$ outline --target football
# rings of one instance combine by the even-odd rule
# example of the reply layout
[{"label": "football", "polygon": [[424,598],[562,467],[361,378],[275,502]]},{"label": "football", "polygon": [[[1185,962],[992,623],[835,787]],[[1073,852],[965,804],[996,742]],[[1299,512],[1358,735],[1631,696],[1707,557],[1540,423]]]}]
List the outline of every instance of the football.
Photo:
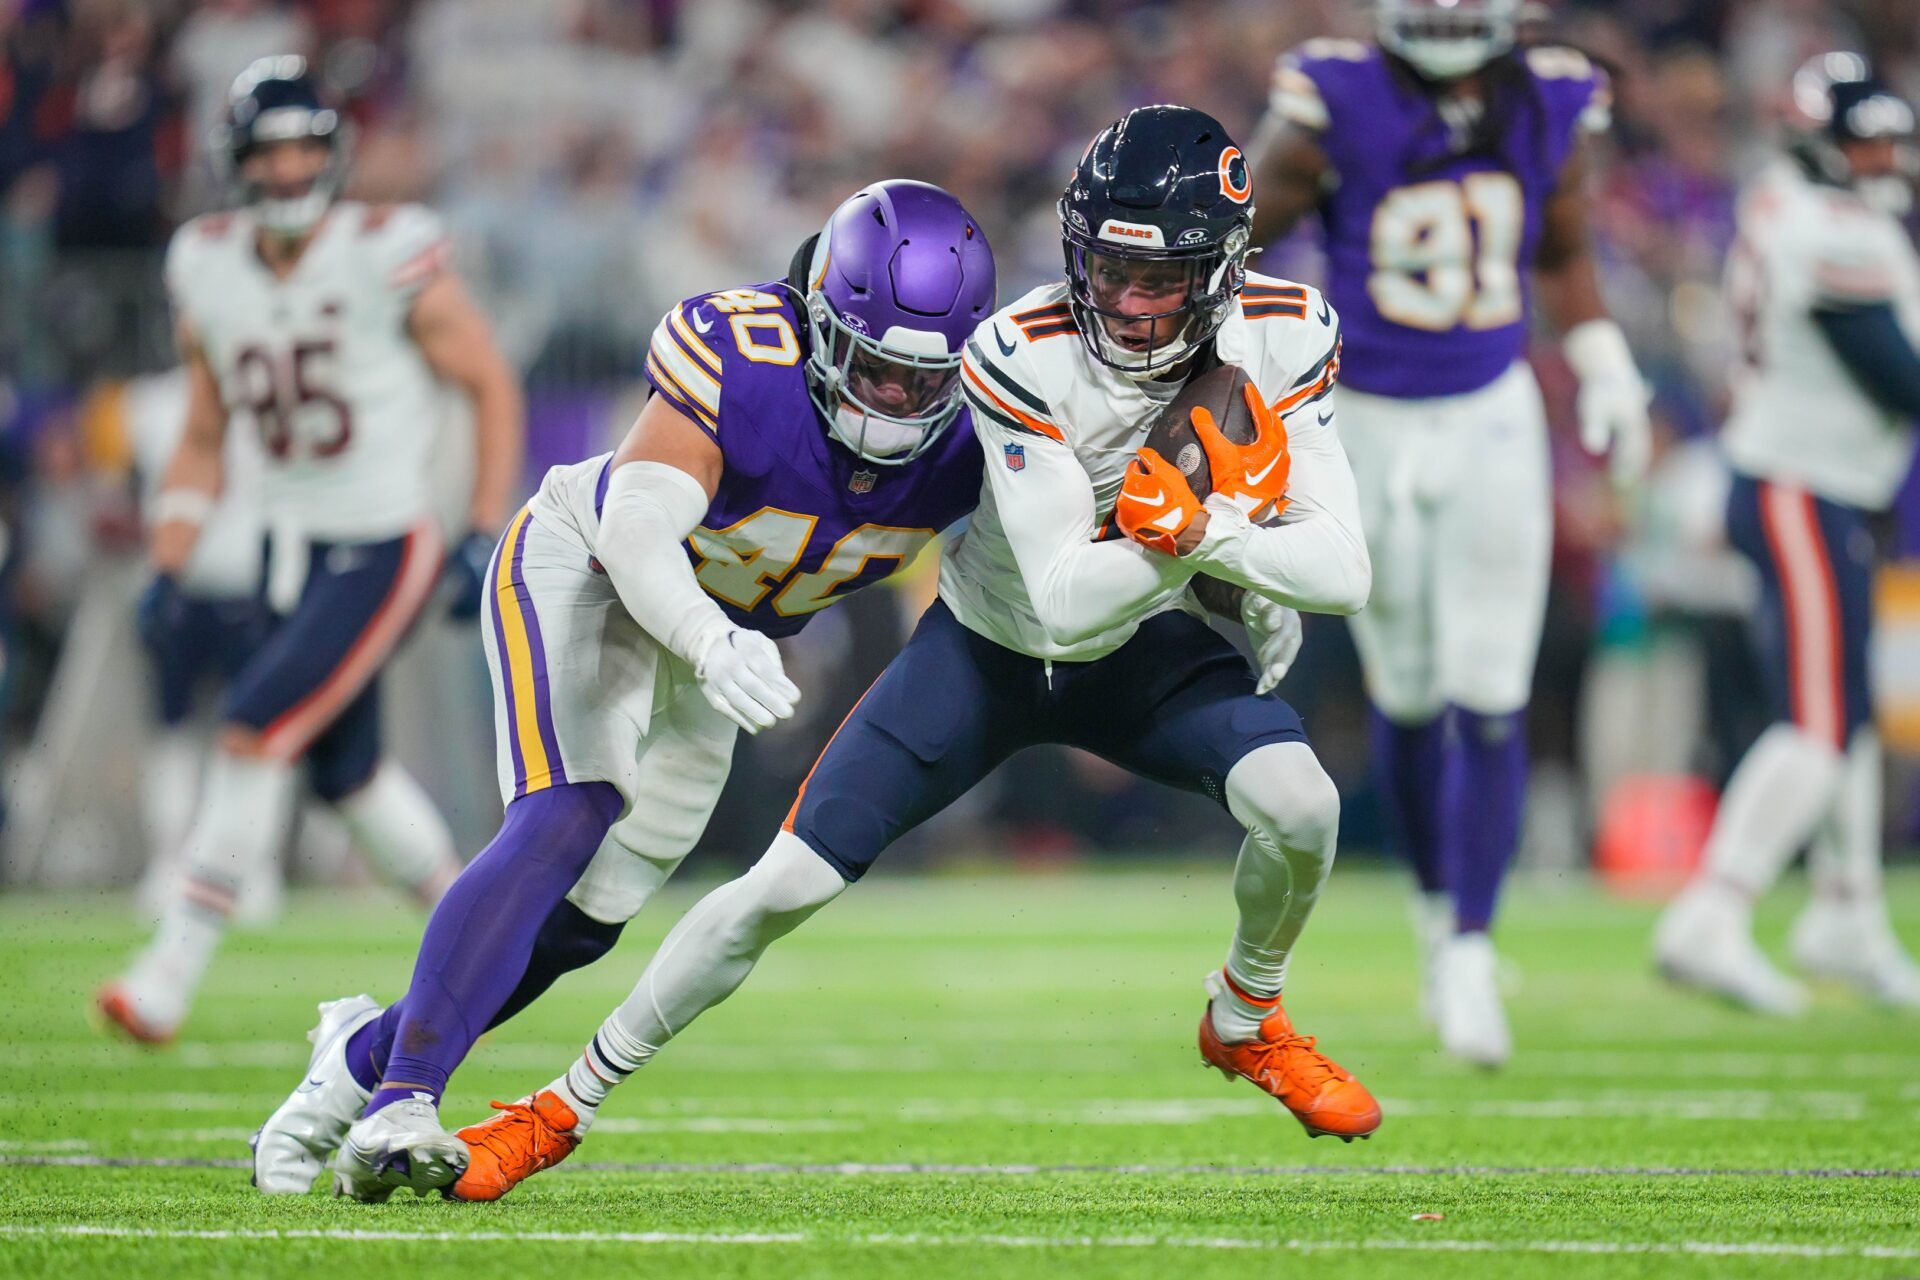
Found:
[{"label": "football", "polygon": [[[1204,498],[1213,490],[1207,456],[1191,420],[1191,410],[1198,405],[1208,408],[1225,436],[1234,443],[1249,443],[1257,430],[1241,389],[1250,381],[1240,366],[1223,365],[1192,379],[1154,419],[1142,447],[1151,447],[1181,471],[1196,495]],[[1193,577],[1192,588],[1198,601],[1212,613],[1238,622],[1244,588],[1203,574]]]},{"label": "football", "polygon": [[1250,443],[1257,429],[1241,389],[1250,381],[1243,368],[1225,364],[1190,380],[1152,421],[1142,447],[1151,447],[1183,473],[1196,496],[1203,499],[1212,492],[1210,469],[1205,451],[1191,421],[1191,410],[1197,407],[1206,407],[1227,439],[1239,444]]}]

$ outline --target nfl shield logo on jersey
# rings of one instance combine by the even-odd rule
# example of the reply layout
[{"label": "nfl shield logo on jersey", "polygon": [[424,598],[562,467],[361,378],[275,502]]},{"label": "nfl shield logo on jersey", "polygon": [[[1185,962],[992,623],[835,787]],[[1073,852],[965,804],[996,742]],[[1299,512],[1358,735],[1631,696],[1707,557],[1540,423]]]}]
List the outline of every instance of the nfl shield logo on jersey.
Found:
[{"label": "nfl shield logo on jersey", "polygon": [[853,473],[848,482],[848,487],[851,492],[857,494],[865,494],[871,492],[877,480],[877,472],[870,470],[858,470]]},{"label": "nfl shield logo on jersey", "polygon": [[1006,465],[1010,471],[1022,471],[1025,466],[1025,460],[1024,445],[1016,443],[1007,443],[1004,447]]}]

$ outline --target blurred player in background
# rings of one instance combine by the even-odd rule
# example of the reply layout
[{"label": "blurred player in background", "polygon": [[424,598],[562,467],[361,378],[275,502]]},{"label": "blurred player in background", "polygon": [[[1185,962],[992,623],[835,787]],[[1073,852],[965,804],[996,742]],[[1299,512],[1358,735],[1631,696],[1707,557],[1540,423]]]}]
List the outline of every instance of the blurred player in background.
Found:
[{"label": "blurred player in background", "polygon": [[[765,949],[862,877],[892,841],[953,803],[1016,751],[1045,741],[1082,747],[1146,777],[1211,796],[1247,828],[1232,883],[1240,917],[1223,969],[1210,975],[1198,1042],[1205,1062],[1278,1098],[1313,1136],[1369,1137],[1381,1112],[1366,1088],[1294,1030],[1280,1001],[1289,958],[1333,861],[1340,800],[1287,703],[1256,692],[1257,673],[1206,621],[1189,588],[1199,573],[1246,587],[1276,628],[1289,606],[1350,614],[1366,600],[1369,575],[1351,476],[1329,419],[1340,342],[1336,319],[1315,290],[1246,274],[1252,206],[1246,161],[1218,121],[1192,109],[1156,105],[1131,112],[1092,140],[1059,204],[1068,278],[1031,292],[981,325],[967,344],[963,373],[988,476],[977,513],[943,558],[938,600],[821,753],[773,845],[747,873],[698,902],[670,932],[634,990],[565,1074],[495,1121],[469,1129],[475,1160],[454,1194],[490,1200],[572,1152],[611,1090],[744,981]],[[1151,423],[1191,377],[1227,364],[1244,368],[1257,437],[1235,446],[1194,409],[1214,488],[1203,504],[1172,464],[1140,446]],[[1285,510],[1278,526],[1254,525],[1269,510]],[[1110,520],[1127,536],[1095,540]]]},{"label": "blurred player in background", "polygon": [[1415,870],[1425,967],[1424,1005],[1449,1053],[1494,1068],[1512,1052],[1489,933],[1501,882],[1517,847],[1529,767],[1524,720],[1546,607],[1552,534],[1552,500],[1546,417],[1538,385],[1525,359],[1530,281],[1580,380],[1581,439],[1596,454],[1610,448],[1617,477],[1637,476],[1648,455],[1648,396],[1620,328],[1606,316],[1587,233],[1585,137],[1609,123],[1606,75],[1573,49],[1516,45],[1521,0],[1380,0],[1377,43],[1316,39],[1279,60],[1268,112],[1252,148],[1259,207],[1254,241],[1267,244],[1316,211],[1325,225],[1330,295],[1347,320],[1345,366],[1336,397],[1376,576],[1372,599],[1353,625],[1372,706],[1375,770],[1394,828]]},{"label": "blurred player in background", "polygon": [[243,200],[239,209],[193,220],[174,236],[166,271],[189,382],[185,430],[151,510],[153,582],[141,604],[143,634],[174,630],[185,607],[181,580],[223,485],[224,440],[233,416],[257,431],[265,453],[266,601],[278,616],[272,632],[232,684],[188,847],[188,874],[148,948],[96,1000],[103,1015],[135,1039],[162,1043],[176,1034],[224,931],[237,888],[277,843],[293,768],[304,760],[313,792],[333,806],[379,873],[431,903],[459,871],[450,832],[416,781],[380,751],[378,674],[428,602],[442,573],[444,540],[430,515],[431,467],[443,382],[470,398],[480,447],[467,536],[453,565],[468,605],[477,605],[484,548],[505,517],[522,452],[522,407],[516,380],[448,264],[448,246],[438,218],[419,206],[376,207],[335,200],[347,161],[342,126],[296,56],[256,62],[233,86],[224,146]]},{"label": "blurred player in background", "polygon": [[1884,86],[1856,53],[1833,53],[1812,60],[1794,76],[1792,100],[1799,118],[1786,152],[1743,191],[1726,283],[1745,346],[1732,411],[1722,437],[1734,474],[1727,515],[1729,539],[1757,568],[1763,596],[1753,625],[1776,718],[1742,760],[1727,787],[1698,877],[1663,916],[1654,941],[1657,961],[1669,977],[1771,1014],[1796,1015],[1807,1003],[1803,987],[1772,964],[1752,939],[1752,909],[1800,847],[1809,846],[1812,898],[1791,933],[1791,954],[1804,971],[1846,982],[1886,1003],[1920,1010],[1920,969],[1892,933],[1881,888],[1881,755],[1868,672],[1875,553],[1866,517],[1889,507],[1912,462],[1914,419],[1920,416],[1920,262],[1901,220],[1910,209],[1916,169],[1913,109]]},{"label": "blurred player in background", "polygon": [[[233,430],[224,441],[222,488],[179,575],[179,604],[164,613],[143,613],[142,641],[152,661],[156,731],[141,765],[141,805],[148,842],[148,867],[139,890],[140,903],[157,918],[178,895],[185,872],[184,845],[201,785],[209,745],[192,718],[209,684],[222,690],[239,675],[264,638],[271,621],[260,599],[261,550],[264,533],[261,489],[262,449],[253,433]],[[121,396],[122,411],[141,486],[142,510],[151,516],[186,423],[190,378],[184,367],[128,381]],[[236,892],[236,919],[264,921],[276,913],[280,892],[278,863],[269,857],[248,868]]]},{"label": "blurred player in background", "polygon": [[[365,995],[324,1006],[306,1076],[255,1137],[255,1185],[271,1193],[304,1193],[336,1147],[335,1190],[365,1201],[449,1184],[468,1167],[468,1139],[485,1152],[483,1135],[441,1129],[436,1103],[481,1030],[514,1016],[562,974],[600,958],[698,839],[727,780],[737,728],[754,734],[791,715],[800,692],[785,675],[774,639],[798,633],[816,612],[891,574],[976,504],[981,457],[959,395],[961,344],[997,301],[993,255],[979,226],[949,193],[923,183],[890,180],[855,193],[797,253],[786,280],[698,295],[671,310],[655,330],[645,368],[654,393],[616,452],[554,469],[508,529],[492,568],[486,640],[494,684],[503,827],[433,912],[406,996],[384,1012]],[[528,1104],[504,1112],[526,1126],[546,1123]]]}]

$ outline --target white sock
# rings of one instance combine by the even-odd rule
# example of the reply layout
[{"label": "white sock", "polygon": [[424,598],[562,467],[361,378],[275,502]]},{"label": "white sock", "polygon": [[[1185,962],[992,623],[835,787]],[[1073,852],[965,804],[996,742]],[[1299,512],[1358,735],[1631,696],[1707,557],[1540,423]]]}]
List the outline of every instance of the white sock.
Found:
[{"label": "white sock", "polygon": [[[608,1087],[602,1081],[595,1097],[582,1096],[583,1091],[574,1085],[573,1078],[582,1065],[578,1062],[565,1073],[553,1081],[545,1088],[558,1096],[576,1116],[576,1124],[571,1132],[576,1138],[584,1137],[594,1121],[599,1103],[604,1101]],[[592,1094],[594,1089],[587,1089],[587,1093]]]},{"label": "white sock", "polygon": [[356,843],[381,879],[407,889],[427,907],[437,903],[461,868],[451,833],[439,811],[409,772],[393,760],[385,760],[363,787],[333,805]]},{"label": "white sock", "polygon": [[1211,1004],[1215,1030],[1228,1043],[1255,1038],[1284,986],[1289,958],[1333,863],[1338,821],[1338,794],[1308,747],[1301,743],[1282,743],[1259,748],[1237,763],[1227,777],[1228,809],[1249,828],[1235,867],[1234,894],[1240,917],[1225,962],[1225,973],[1249,1000],[1224,987]]},{"label": "white sock", "polygon": [[143,1016],[164,1027],[182,1020],[224,933],[236,892],[251,866],[270,853],[282,830],[291,783],[291,768],[281,762],[216,753],[210,762],[199,813],[187,840],[188,873],[164,910],[159,930],[128,973],[128,986]]},{"label": "white sock", "polygon": [[1724,796],[1707,845],[1701,883],[1709,878],[1754,900],[1767,893],[1794,854],[1805,845],[1834,801],[1841,778],[1843,757],[1837,750],[1787,723],[1776,723],[1765,731],[1738,765]]},{"label": "white sock", "polygon": [[790,931],[845,889],[847,882],[800,839],[783,831],[749,872],[705,895],[670,931],[627,999],[607,1018],[582,1055],[563,1077],[567,1097],[597,1109],[612,1089],[649,1061],[672,1037],[686,1028],[700,1013],[725,999],[742,984],[770,943]]},{"label": "white sock", "polygon": [[142,764],[141,779],[142,815],[151,858],[156,862],[180,858],[194,815],[208,749],[201,735],[187,728],[163,729],[150,744]]},{"label": "white sock", "polygon": [[1876,730],[1866,726],[1855,733],[1849,747],[1842,778],[1826,819],[1815,832],[1808,854],[1813,891],[1817,899],[1836,905],[1878,902],[1882,896],[1882,807],[1883,767],[1881,745]]}]

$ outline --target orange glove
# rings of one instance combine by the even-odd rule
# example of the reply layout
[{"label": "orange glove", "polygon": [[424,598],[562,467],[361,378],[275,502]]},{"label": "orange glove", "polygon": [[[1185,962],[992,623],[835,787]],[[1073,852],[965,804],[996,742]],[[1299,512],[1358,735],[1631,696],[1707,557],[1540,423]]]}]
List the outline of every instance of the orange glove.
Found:
[{"label": "orange glove", "polygon": [[1279,515],[1288,505],[1284,495],[1289,480],[1291,463],[1285,425],[1263,399],[1255,386],[1249,382],[1242,388],[1257,429],[1253,441],[1241,446],[1225,438],[1206,407],[1194,407],[1190,418],[1207,456],[1214,492],[1232,500],[1254,521]]},{"label": "orange glove", "polygon": [[1176,555],[1178,538],[1202,509],[1202,504],[1180,470],[1167,461],[1153,448],[1141,448],[1126,470],[1113,514],[1121,530],[1136,542],[1167,555]]}]

